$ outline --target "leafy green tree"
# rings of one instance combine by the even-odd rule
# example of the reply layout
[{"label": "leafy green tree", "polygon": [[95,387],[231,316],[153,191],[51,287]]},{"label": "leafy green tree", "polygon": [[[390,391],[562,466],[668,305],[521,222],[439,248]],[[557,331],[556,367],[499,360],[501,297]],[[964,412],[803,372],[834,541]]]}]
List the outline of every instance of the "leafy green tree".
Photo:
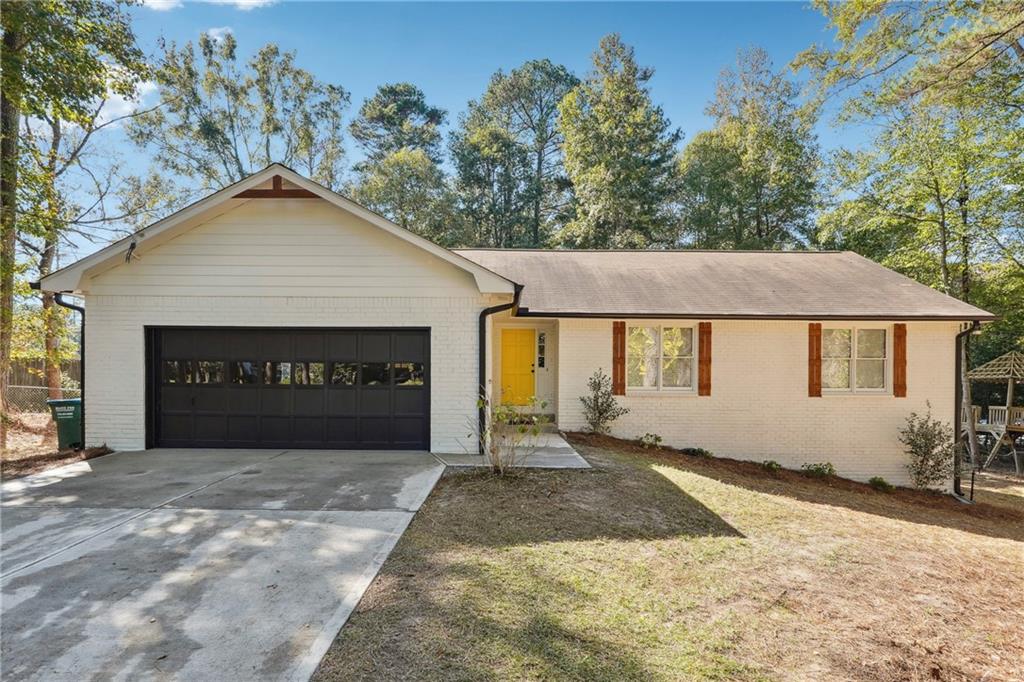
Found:
[{"label": "leafy green tree", "polygon": [[459,207],[465,218],[476,230],[464,236],[467,245],[499,247],[516,247],[532,245],[532,215],[534,180],[529,148],[516,138],[509,129],[495,121],[474,103],[470,103],[469,112],[460,119],[460,128],[451,134],[450,147],[456,178],[455,186],[459,199]]},{"label": "leafy green tree", "polygon": [[832,170],[832,205],[821,217],[822,240],[854,249],[959,298],[972,301],[972,273],[978,264],[1004,259],[1020,268],[1024,260],[1024,238],[1019,221],[1021,202],[1019,189],[1005,182],[1000,156],[1006,129],[1014,127],[1014,121],[1006,116],[999,127],[991,117],[977,117],[968,110],[922,104],[901,107],[880,131],[868,148],[858,151],[841,150],[834,155]]},{"label": "leafy green tree", "polygon": [[557,125],[558,105],[568,92],[578,84],[578,79],[564,67],[546,59],[529,61],[506,74],[500,70],[493,75],[480,102],[469,104],[474,114],[466,120],[477,127],[487,125],[504,128],[531,156],[532,180],[530,189],[532,208],[530,246],[540,247],[549,235],[564,222],[571,205],[571,186],[564,174],[561,132]]},{"label": "leafy green tree", "polygon": [[[129,192],[124,184],[119,155],[103,141],[104,134],[134,114],[112,117],[106,114],[108,100],[100,99],[89,115],[73,122],[62,118],[60,104],[54,103],[34,116],[23,120],[19,143],[20,159],[18,197],[19,250],[27,259],[25,272],[36,280],[48,275],[59,265],[59,254],[67,247],[74,248],[74,238],[104,242],[125,233],[125,223],[151,220],[157,210],[166,208],[158,201],[153,203],[143,187]],[[67,318],[66,310],[55,306],[53,293],[39,291],[42,344],[45,349],[46,377],[52,399],[61,397],[60,347]],[[89,197],[83,203],[75,197]]]},{"label": "leafy green tree", "polygon": [[737,70],[725,69],[719,78],[715,97],[704,111],[715,120],[714,129],[697,134],[680,156],[680,239],[686,245],[703,248],[790,248],[805,244],[813,235],[813,221],[820,156],[810,117],[800,114],[797,85],[773,71],[767,52],[759,48],[740,51]]},{"label": "leafy green tree", "polygon": [[[235,37],[230,32],[217,39],[203,33],[198,40],[198,55],[191,41],[181,48],[171,43],[166,49],[156,74],[162,106],[133,119],[126,128],[132,140],[151,154],[158,168],[174,176],[189,180],[195,194],[219,189],[243,178],[273,162],[282,163],[335,190],[341,185],[343,159],[342,116],[350,97],[342,87],[317,81],[309,72],[296,66],[294,52],[281,52],[275,44],[265,44],[249,62],[239,64]],[[182,188],[182,199],[189,194]]]},{"label": "leafy green tree", "polygon": [[[97,100],[110,92],[130,98],[146,72],[144,56],[137,46],[123,2],[102,2],[98,0],[42,0],[35,2],[5,2],[0,18],[3,33],[0,51],[0,415],[5,414],[6,383],[10,364],[16,266],[18,175],[20,161],[19,140],[22,119],[56,107],[63,119],[74,121],[86,118]],[[0,448],[6,447],[6,423],[0,417]]]},{"label": "leafy green tree", "polygon": [[[1004,320],[1020,320],[1024,303],[1006,292],[1020,291],[1017,282],[1024,274],[1024,235],[1021,230],[1024,177],[1024,0],[977,2],[970,0],[918,3],[884,0],[868,3],[837,3],[815,0],[815,6],[828,18],[836,33],[834,46],[811,46],[794,63],[810,71],[814,106],[836,97],[844,97],[837,123],[868,122],[880,131],[866,150],[840,152],[835,161],[834,207],[822,216],[823,235],[897,267],[909,275],[1000,314]],[[984,327],[981,340],[969,342],[971,357],[979,362],[978,348],[995,355],[1010,349],[1000,345],[1020,336],[1002,322]],[[977,441],[970,424],[971,458],[977,463]]]},{"label": "leafy green tree", "polygon": [[440,161],[440,127],[444,122],[447,113],[442,109],[429,105],[423,92],[411,83],[396,83],[381,85],[374,95],[363,102],[357,118],[350,124],[350,132],[365,154],[369,163],[379,161],[388,155],[404,148],[421,149],[435,162]]},{"label": "leafy green tree", "polygon": [[796,65],[810,69],[819,100],[841,94],[846,95],[846,116],[860,116],[912,100],[922,99],[933,104],[967,97],[980,105],[993,105],[1021,112],[1024,102],[1024,0],[981,2],[973,0],[945,0],[941,2],[903,2],[899,0],[882,0],[866,3],[814,0],[813,5],[830,21],[838,47],[814,45],[797,57]]},{"label": "leafy green tree", "polygon": [[636,64],[633,49],[622,42],[617,33],[603,37],[593,57],[594,70],[563,99],[559,107],[559,125],[564,137],[565,168],[575,190],[577,201],[575,217],[562,231],[558,238],[563,245],[589,248],[626,247],[640,248],[673,243],[675,239],[675,218],[671,204],[677,190],[676,148],[682,134],[672,128],[662,109],[652,103],[647,84],[653,75],[653,70]]},{"label": "leafy green tree", "polygon": [[[1021,195],[1019,188],[1005,182],[1002,132],[991,117],[978,116],[976,112],[922,102],[900,108],[868,148],[857,152],[839,151],[834,158],[833,206],[821,216],[822,239],[828,244],[853,249],[925,283],[1000,315],[997,325],[985,325],[981,340],[969,342],[968,354],[974,362],[983,362],[1012,348],[1024,337],[1024,306],[1018,294],[1024,280],[1019,222]],[[969,433],[972,462],[979,463],[977,439]]]},{"label": "leafy green tree", "polygon": [[460,221],[454,205],[454,196],[440,167],[421,149],[406,147],[391,153],[377,162],[365,165],[352,192],[353,198],[365,206],[383,215],[397,224],[439,244],[450,246],[460,244]]}]

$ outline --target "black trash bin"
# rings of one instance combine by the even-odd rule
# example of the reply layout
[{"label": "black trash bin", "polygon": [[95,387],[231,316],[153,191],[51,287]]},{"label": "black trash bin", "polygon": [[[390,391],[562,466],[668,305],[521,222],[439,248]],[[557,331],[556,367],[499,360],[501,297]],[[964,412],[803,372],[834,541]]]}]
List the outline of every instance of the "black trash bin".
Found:
[{"label": "black trash bin", "polygon": [[59,449],[64,450],[71,448],[79,449],[83,446],[81,435],[82,411],[80,398],[68,399],[47,400],[53,418],[57,426],[58,441]]}]

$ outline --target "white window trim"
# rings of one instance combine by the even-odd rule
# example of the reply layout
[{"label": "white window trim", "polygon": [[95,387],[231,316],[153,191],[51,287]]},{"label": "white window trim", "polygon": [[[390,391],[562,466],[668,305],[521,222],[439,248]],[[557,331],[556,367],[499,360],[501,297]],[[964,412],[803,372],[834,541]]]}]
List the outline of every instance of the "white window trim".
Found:
[{"label": "white window trim", "polygon": [[[851,334],[851,355],[850,388],[829,388],[822,385],[822,393],[834,395],[850,395],[854,394],[867,395],[885,395],[891,393],[892,339],[893,335],[891,326],[883,325],[852,325],[835,324],[822,326],[822,333],[828,330],[849,330]],[[857,330],[881,330],[885,332],[885,356],[883,366],[884,383],[881,388],[856,388],[857,336]],[[821,360],[823,364],[826,358],[823,354]]]},{"label": "white window trim", "polygon": [[[672,323],[664,324],[653,322],[644,322],[640,321],[632,322],[626,321],[626,352],[625,356],[626,394],[643,395],[673,394],[684,395],[696,394],[699,356],[697,324]],[[644,387],[628,386],[629,351],[628,341],[630,333],[630,329],[639,327],[653,327],[658,329],[658,346],[659,354],[657,386],[653,387]],[[691,387],[665,387],[661,386],[662,378],[662,366],[663,354],[662,337],[664,328],[687,328],[691,330],[692,347],[691,380]]]}]

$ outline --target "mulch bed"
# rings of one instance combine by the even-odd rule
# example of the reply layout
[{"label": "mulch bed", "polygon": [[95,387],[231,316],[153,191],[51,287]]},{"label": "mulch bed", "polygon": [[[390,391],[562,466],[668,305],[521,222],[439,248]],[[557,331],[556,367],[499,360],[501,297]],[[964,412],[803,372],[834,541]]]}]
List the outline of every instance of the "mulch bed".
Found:
[{"label": "mulch bed", "polygon": [[0,475],[5,481],[41,472],[50,469],[90,459],[111,453],[111,449],[105,446],[76,450],[68,450],[29,455],[24,457],[8,458],[8,453],[4,453],[0,461]]},{"label": "mulch bed", "polygon": [[27,413],[12,416],[9,423],[8,440],[8,448],[0,453],[0,476],[5,480],[22,477],[69,464],[94,458],[112,452],[107,446],[94,447],[81,450],[57,450],[56,430],[48,413]]},{"label": "mulch bed", "polygon": [[950,512],[958,512],[980,519],[1024,521],[1024,509],[977,501],[969,506],[946,494],[897,486],[889,493],[879,492],[867,484],[836,476],[820,478],[810,477],[800,471],[789,469],[768,470],[757,462],[715,457],[697,457],[673,448],[645,449],[635,441],[581,432],[567,433],[570,442],[597,447],[612,448],[621,452],[634,452],[653,460],[676,466],[684,462],[687,469],[728,482],[728,473],[742,478],[748,484],[752,476],[765,480],[765,492],[774,492],[771,488],[776,484],[784,484],[790,488],[803,489],[811,493],[815,488],[843,492],[851,492],[909,503],[915,506]]}]

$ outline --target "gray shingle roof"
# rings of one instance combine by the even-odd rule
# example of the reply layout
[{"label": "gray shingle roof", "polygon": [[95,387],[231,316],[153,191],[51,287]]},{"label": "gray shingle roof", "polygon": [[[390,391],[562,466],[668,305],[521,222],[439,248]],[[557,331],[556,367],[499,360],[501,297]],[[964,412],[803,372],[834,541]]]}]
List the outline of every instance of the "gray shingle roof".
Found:
[{"label": "gray shingle roof", "polygon": [[948,296],[850,252],[648,251],[593,251],[463,249],[457,253],[523,286],[520,302],[521,314],[554,316],[671,317],[717,318],[722,317],[820,319],[921,319],[986,320],[995,318],[992,314]]}]

